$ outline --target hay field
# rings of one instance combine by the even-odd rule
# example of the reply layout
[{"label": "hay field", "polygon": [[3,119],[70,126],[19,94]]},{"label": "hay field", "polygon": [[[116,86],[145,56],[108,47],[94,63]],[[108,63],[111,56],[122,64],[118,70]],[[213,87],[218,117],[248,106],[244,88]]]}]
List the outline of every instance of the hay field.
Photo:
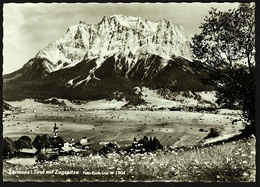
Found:
[{"label": "hay field", "polygon": [[[75,139],[75,142],[85,136],[92,142],[102,142],[117,141],[120,145],[130,144],[135,137],[139,139],[145,136],[151,137],[156,136],[164,146],[187,146],[195,144],[203,139],[209,132],[210,128],[215,127],[221,130],[223,137],[229,134],[237,134],[242,127],[242,123],[238,122],[232,125],[232,120],[239,118],[239,115],[231,115],[226,113],[222,114],[215,114],[194,112],[162,110],[158,111],[152,111],[118,110],[114,110],[107,108],[94,110],[91,106],[100,106],[100,101],[88,103],[83,105],[75,105],[75,110],[69,111],[63,111],[59,105],[45,104],[28,99],[23,101],[8,102],[13,106],[21,108],[21,112],[14,112],[9,116],[5,118],[3,122],[3,137],[9,137],[13,139],[17,139],[23,135],[29,136],[33,139],[38,134],[52,134],[54,123],[59,127],[59,135],[64,137],[68,140]],[[113,102],[112,104],[114,108],[117,105]],[[82,110],[82,108],[87,108],[87,110]]]}]

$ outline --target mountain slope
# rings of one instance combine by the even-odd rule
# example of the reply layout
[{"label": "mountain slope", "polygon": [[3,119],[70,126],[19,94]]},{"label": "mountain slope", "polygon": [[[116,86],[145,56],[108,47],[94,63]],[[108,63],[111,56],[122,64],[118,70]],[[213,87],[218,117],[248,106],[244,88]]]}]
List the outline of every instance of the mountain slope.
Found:
[{"label": "mountain slope", "polygon": [[200,80],[208,74],[209,70],[202,68],[196,69],[191,61],[190,41],[180,26],[176,26],[167,20],[162,20],[158,22],[152,22],[145,19],[128,16],[118,15],[114,15],[109,17],[105,17],[97,24],[86,24],[81,21],[78,25],[70,26],[65,35],[54,43],[49,45],[37,53],[35,57],[28,61],[20,70],[4,76],[4,82],[3,97],[8,100],[28,98],[28,97],[37,98],[60,97],[64,98],[93,99],[107,98],[112,97],[114,92],[120,92],[132,93],[135,86],[140,85],[147,86],[151,88],[168,88],[171,90],[188,90],[199,91],[212,89],[201,84]]},{"label": "mountain slope", "polygon": [[[169,59],[173,56],[180,56],[187,59],[191,59],[191,54],[189,45],[190,39],[185,34],[181,27],[176,26],[167,20],[162,20],[158,22],[152,22],[145,19],[121,15],[115,15],[108,17],[105,16],[98,24],[86,24],[82,21],[77,25],[71,26],[63,36],[55,42],[47,46],[36,54],[36,56],[29,61],[26,66],[28,67],[35,63],[39,65],[39,61],[45,61],[42,63],[43,67],[44,75],[48,72],[53,72],[74,63],[80,62],[84,59],[105,58],[114,54],[122,54],[131,58],[132,54],[137,57],[143,54],[155,54]],[[136,62],[137,58],[132,60]]]}]

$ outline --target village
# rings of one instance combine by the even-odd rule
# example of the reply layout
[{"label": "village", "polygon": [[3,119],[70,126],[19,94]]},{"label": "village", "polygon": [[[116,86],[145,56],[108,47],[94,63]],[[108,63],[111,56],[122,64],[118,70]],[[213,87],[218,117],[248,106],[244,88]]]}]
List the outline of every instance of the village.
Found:
[{"label": "village", "polygon": [[[41,135],[37,135],[32,143],[30,139],[31,138],[24,136],[14,142],[15,149],[10,148],[10,144],[6,143],[6,138],[4,138],[4,149],[3,154],[5,159],[16,157],[21,158],[35,158],[36,162],[54,161],[58,161],[60,156],[71,156],[69,155],[88,156],[95,155],[97,154],[106,157],[107,154],[112,152],[117,153],[124,152],[125,154],[136,153],[142,153],[159,150],[163,148],[159,141],[154,137],[150,137],[150,139],[146,136],[142,139],[138,141],[135,137],[131,145],[120,146],[116,141],[106,142],[90,142],[86,136],[81,138],[78,142],[73,139],[69,141],[65,138],[61,136],[58,136],[58,131],[59,129],[55,122],[53,129],[53,134],[51,138],[48,134]],[[21,143],[21,138],[23,140]]]},{"label": "village", "polygon": [[52,98],[45,103],[37,102],[33,100],[25,100],[21,102],[11,102],[15,109],[5,111],[3,120],[4,130],[3,136],[4,150],[3,154],[5,161],[9,158],[30,158],[36,162],[55,161],[64,156],[78,155],[84,157],[92,155],[100,155],[105,158],[109,153],[115,152],[121,154],[144,153],[161,149],[166,150],[175,150],[180,147],[190,147],[200,143],[206,137],[212,132],[212,128],[216,129],[216,133],[220,139],[227,138],[239,132],[242,127],[242,122],[236,122],[230,126],[232,121],[237,120],[239,116],[235,110],[216,110],[212,112],[208,111],[198,112],[179,110],[178,106],[171,106],[171,109],[165,106],[151,107],[155,110],[139,110],[122,109],[121,105],[113,109],[109,109],[114,103],[112,102],[109,108],[100,109],[104,101],[91,102],[96,110],[90,109],[87,104],[82,105],[71,104],[65,100],[67,107],[65,105],[55,104],[58,100]]}]

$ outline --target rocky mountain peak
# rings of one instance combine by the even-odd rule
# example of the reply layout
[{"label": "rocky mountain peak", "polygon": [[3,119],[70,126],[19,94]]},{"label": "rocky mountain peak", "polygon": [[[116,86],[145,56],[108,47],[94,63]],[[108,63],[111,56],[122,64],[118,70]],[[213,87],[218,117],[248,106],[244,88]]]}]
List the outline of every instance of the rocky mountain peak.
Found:
[{"label": "rocky mountain peak", "polygon": [[48,71],[52,72],[64,67],[64,66],[78,62],[84,59],[89,59],[114,55],[112,54],[120,53],[127,55],[130,53],[138,58],[138,55],[145,53],[155,54],[166,58],[179,57],[190,59],[191,55],[189,44],[190,40],[186,35],[181,27],[174,25],[171,21],[164,19],[157,22],[147,21],[149,20],[136,17],[117,14],[110,16],[104,16],[100,22],[96,24],[87,24],[83,21],[81,21],[76,25],[70,26],[64,35],[54,43],[49,45],[37,53],[36,58],[43,58],[49,60]]},{"label": "rocky mountain peak", "polygon": [[[55,97],[90,99],[104,98],[113,96],[114,92],[124,92],[131,93],[131,90],[137,85],[143,85],[153,89],[162,88],[166,88],[172,90],[200,90],[209,89],[202,85],[200,80],[208,73],[208,70],[199,71],[194,69],[191,60],[190,39],[186,35],[181,27],[175,25],[170,21],[165,19],[155,22],[138,17],[119,15],[114,15],[110,16],[105,16],[98,24],[88,24],[82,21],[75,25],[70,26],[62,37],[53,43],[51,43],[38,52],[35,57],[31,59],[19,70],[4,77],[5,85],[5,89],[4,94],[5,98],[15,98],[38,97],[41,95]],[[14,89],[17,90],[14,95],[9,95]],[[36,94],[34,90],[40,90]],[[19,89],[17,86],[19,81]]]}]

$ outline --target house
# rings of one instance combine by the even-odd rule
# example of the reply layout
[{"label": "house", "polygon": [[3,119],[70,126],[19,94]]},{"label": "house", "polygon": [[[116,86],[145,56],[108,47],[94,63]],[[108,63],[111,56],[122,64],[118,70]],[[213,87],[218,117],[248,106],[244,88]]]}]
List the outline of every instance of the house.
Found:
[{"label": "house", "polygon": [[33,149],[24,148],[20,150],[19,153],[19,157],[34,157],[36,153],[37,150],[33,148]]},{"label": "house", "polygon": [[104,143],[102,147],[100,148],[98,152],[101,153],[103,153],[103,155],[106,154],[116,151],[118,151],[120,147],[118,143],[114,141],[115,142]]},{"label": "house", "polygon": [[79,147],[75,146],[75,143],[73,143],[74,139],[71,140],[71,143],[70,143],[66,140],[64,138],[65,142],[63,146],[60,150],[60,154],[63,155],[70,155],[80,152],[81,147]]},{"label": "house", "polygon": [[90,145],[90,141],[85,137],[81,137],[83,138],[78,142],[74,144],[74,148],[75,147],[79,149],[88,149]]},{"label": "house", "polygon": [[80,149],[77,148],[72,146],[65,146],[63,147],[62,147],[59,153],[61,154],[59,155],[69,155],[76,154],[80,152]]}]

